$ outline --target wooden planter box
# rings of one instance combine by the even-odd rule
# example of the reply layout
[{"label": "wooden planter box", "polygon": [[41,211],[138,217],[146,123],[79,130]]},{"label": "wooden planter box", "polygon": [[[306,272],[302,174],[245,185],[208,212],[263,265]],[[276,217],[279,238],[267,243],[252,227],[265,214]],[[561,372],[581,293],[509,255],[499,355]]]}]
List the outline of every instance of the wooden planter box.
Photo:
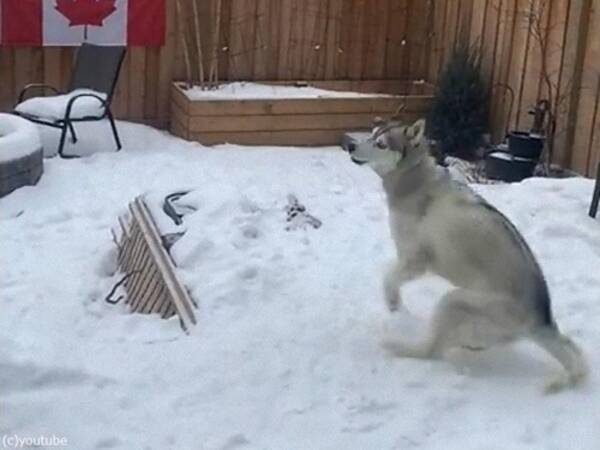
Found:
[{"label": "wooden planter box", "polygon": [[[245,145],[289,145],[300,146],[339,145],[344,132],[369,129],[375,116],[390,117],[402,103],[406,105],[403,114],[407,121],[425,116],[432,99],[432,86],[426,83],[416,83],[394,80],[364,80],[359,81],[326,81],[310,82],[310,86],[324,89],[389,94],[372,97],[334,98],[296,98],[224,100],[190,100],[186,95],[182,83],[173,82],[171,96],[171,132],[179,137],[209,145],[228,142]],[[292,82],[264,82],[270,84],[298,85]]]}]

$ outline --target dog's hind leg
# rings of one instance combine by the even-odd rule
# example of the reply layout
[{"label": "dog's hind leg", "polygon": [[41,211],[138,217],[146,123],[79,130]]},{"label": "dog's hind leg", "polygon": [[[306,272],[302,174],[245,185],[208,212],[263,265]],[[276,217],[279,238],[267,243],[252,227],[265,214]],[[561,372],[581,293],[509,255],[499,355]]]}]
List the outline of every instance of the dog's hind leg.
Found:
[{"label": "dog's hind leg", "polygon": [[397,356],[401,357],[422,358],[442,358],[446,351],[452,348],[463,347],[474,349],[484,349],[496,343],[510,340],[517,330],[506,326],[505,322],[499,313],[490,308],[490,305],[495,303],[492,296],[488,293],[459,288],[445,294],[436,308],[430,327],[429,336],[424,342],[414,345],[410,345],[396,341],[385,341],[383,346]]},{"label": "dog's hind leg", "polygon": [[561,333],[556,326],[553,324],[535,330],[532,334],[532,339],[541,347],[553,356],[562,365],[567,374],[550,381],[546,386],[546,392],[556,392],[568,387],[574,386],[586,379],[588,369],[581,351],[575,343],[569,338]]}]

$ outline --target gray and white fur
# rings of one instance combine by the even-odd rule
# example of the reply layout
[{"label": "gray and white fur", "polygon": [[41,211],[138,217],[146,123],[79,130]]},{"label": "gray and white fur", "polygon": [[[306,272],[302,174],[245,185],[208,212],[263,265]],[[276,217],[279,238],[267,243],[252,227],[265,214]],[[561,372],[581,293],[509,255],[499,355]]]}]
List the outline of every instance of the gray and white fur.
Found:
[{"label": "gray and white fur", "polygon": [[481,350],[523,338],[531,339],[556,359],[566,372],[548,384],[547,389],[553,391],[577,384],[585,378],[587,371],[582,353],[573,341],[560,332],[552,313],[549,291],[541,269],[525,240],[506,217],[467,187],[454,182],[436,166],[429,153],[424,133],[425,121],[420,120],[411,125],[377,119],[371,136],[364,141],[349,147],[352,162],[368,165],[381,177],[388,204],[391,233],[397,252],[397,260],[392,263],[384,278],[384,294],[387,306],[392,313],[401,307],[400,286],[430,271],[448,280],[455,287],[443,297],[435,309],[428,338],[419,345],[410,345],[394,340],[385,342],[386,348],[401,357],[440,358],[451,348]]}]

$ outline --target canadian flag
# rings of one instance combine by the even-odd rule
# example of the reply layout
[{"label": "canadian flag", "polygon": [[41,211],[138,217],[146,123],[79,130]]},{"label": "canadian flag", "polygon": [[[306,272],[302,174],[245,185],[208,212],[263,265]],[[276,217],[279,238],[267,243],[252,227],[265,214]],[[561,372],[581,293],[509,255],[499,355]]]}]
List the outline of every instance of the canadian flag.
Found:
[{"label": "canadian flag", "polygon": [[165,0],[0,0],[0,44],[5,45],[42,46],[78,46],[83,42],[105,45],[160,46],[164,44],[165,34]]}]

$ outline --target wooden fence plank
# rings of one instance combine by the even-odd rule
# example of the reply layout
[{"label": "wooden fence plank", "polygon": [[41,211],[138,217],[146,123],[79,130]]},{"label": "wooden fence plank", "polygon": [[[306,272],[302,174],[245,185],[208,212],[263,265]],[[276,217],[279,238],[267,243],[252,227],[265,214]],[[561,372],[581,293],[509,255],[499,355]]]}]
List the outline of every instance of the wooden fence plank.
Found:
[{"label": "wooden fence plank", "polygon": [[434,10],[432,33],[433,33],[433,38],[428,70],[428,81],[434,83],[436,82],[442,67],[446,42],[444,31],[446,20],[446,9],[448,0],[433,1],[432,3]]},{"label": "wooden fence plank", "polygon": [[14,66],[15,92],[16,93],[20,92],[26,84],[33,82],[30,66],[33,62],[33,51],[29,48],[19,48],[14,50],[15,57]]},{"label": "wooden fence plank", "polygon": [[299,43],[300,47],[299,57],[300,57],[300,74],[299,78],[310,80],[315,79],[317,70],[322,29],[321,30],[322,21],[320,17],[319,0],[305,0],[303,11],[304,19],[304,27],[302,31],[302,37]]},{"label": "wooden fence plank", "polygon": [[295,0],[292,4],[291,24],[289,25],[291,30],[288,48],[288,73],[291,78],[298,79],[303,79],[303,74],[302,59],[304,40],[305,40],[304,27],[306,16],[306,2],[300,3]]},{"label": "wooden fence plank", "polygon": [[408,54],[405,60],[404,75],[411,79],[421,79],[427,76],[427,68],[425,67],[427,46],[429,31],[427,28],[428,22],[428,2],[420,0],[413,2],[409,10],[410,14],[409,18],[407,38],[407,50]]},{"label": "wooden fence plank", "polygon": [[349,62],[347,75],[349,79],[359,79],[362,77],[363,63],[363,53],[366,42],[366,37],[364,32],[366,17],[366,6],[364,1],[354,0],[352,1],[353,6],[350,26],[352,30],[351,34],[349,36],[349,53],[348,58]]},{"label": "wooden fence plank", "polygon": [[0,81],[0,104],[2,108],[7,110],[12,108],[17,99],[16,98],[15,69],[14,54],[13,48],[7,47],[0,47]]},{"label": "wooden fence plank", "polygon": [[61,70],[61,48],[57,47],[48,47],[43,49],[43,83],[51,85],[58,89],[62,89]]},{"label": "wooden fence plank", "polygon": [[268,60],[264,62],[266,66],[263,79],[277,79],[277,74],[279,65],[281,38],[281,20],[282,8],[281,1],[277,0],[271,0],[268,4],[268,25],[265,38],[269,56]]},{"label": "wooden fence plank", "polygon": [[492,134],[495,142],[499,141],[503,137],[506,119],[503,104],[506,92],[504,90],[495,88],[498,83],[506,83],[505,77],[508,73],[506,67],[509,62],[507,52],[511,49],[507,48],[511,41],[511,9],[509,4],[512,0],[499,0],[497,4],[497,8],[495,12],[496,18],[496,31],[493,62],[490,71],[488,86],[492,94],[490,103],[491,113],[490,118],[493,132]]},{"label": "wooden fence plank", "polygon": [[230,26],[232,7],[232,0],[221,0],[221,8],[218,13],[220,17],[219,36],[219,41],[217,51],[219,74],[220,80],[227,80],[231,79],[229,67],[229,53],[231,41]]},{"label": "wooden fence plank", "polygon": [[469,42],[471,29],[472,26],[473,10],[477,8],[479,3],[478,0],[462,0],[463,4],[461,9],[461,13],[459,29],[459,38],[463,39],[467,42]]},{"label": "wooden fence plank", "polygon": [[174,60],[173,55],[175,51],[176,41],[176,21],[175,6],[173,1],[166,1],[166,28],[165,45],[160,48],[158,56],[158,68],[148,67],[148,70],[158,71],[157,92],[157,118],[165,123],[168,121],[169,110],[169,101],[171,89],[170,83],[174,76]]},{"label": "wooden fence plank", "polygon": [[292,18],[292,0],[281,0],[280,31],[280,42],[278,56],[278,62],[277,79],[281,79],[283,80],[292,78],[289,48],[290,50],[291,29],[290,25]]},{"label": "wooden fence plank", "polygon": [[74,63],[74,59],[76,54],[76,50],[71,47],[61,48],[61,63],[60,68],[61,90],[66,91],[68,88],[71,81]]},{"label": "wooden fence plank", "polygon": [[[554,91],[552,94],[553,98],[554,108],[559,117],[565,114],[565,101],[568,95],[568,86],[567,92],[563,92],[563,77],[566,52],[566,44],[568,32],[568,27],[570,15],[570,6],[571,0],[555,0],[550,20],[548,38],[549,40],[546,61],[551,85]],[[549,96],[546,86],[546,92],[542,91],[542,95]]]},{"label": "wooden fence plank", "polygon": [[511,93],[506,88],[509,84],[509,77],[513,64],[513,52],[515,29],[517,25],[518,16],[518,0],[505,0],[503,9],[501,12],[501,36],[498,41],[502,43],[498,47],[499,54],[497,58],[496,66],[498,69],[494,76],[492,88],[492,93],[496,98],[496,102],[492,110],[492,122],[493,126],[492,133],[493,142],[499,142],[503,140],[509,124],[510,119],[510,115],[514,106],[514,100]]},{"label": "wooden fence plank", "polygon": [[144,87],[143,108],[143,114],[142,118],[148,120],[158,119],[158,102],[159,80],[159,72],[154,69],[158,66],[159,58],[159,50],[155,48],[148,48],[146,51]]},{"label": "wooden fence plank", "polygon": [[325,65],[322,78],[325,79],[333,79],[337,71],[337,67],[338,55],[341,49],[341,36],[342,26],[341,22],[342,18],[342,4],[343,0],[328,0],[328,10],[327,8],[328,19],[326,39]]},{"label": "wooden fence plank", "polygon": [[589,22],[592,4],[592,0],[572,0],[570,6],[568,30],[564,49],[565,55],[563,66],[563,79],[561,83],[564,87],[562,89],[564,93],[568,93],[564,114],[560,117],[557,126],[559,134],[556,145],[557,161],[563,165],[573,167],[578,171],[586,168],[577,165],[578,155],[575,155],[574,142],[576,133],[577,121],[582,84],[582,78],[585,65],[585,55],[588,38]]},{"label": "wooden fence plank", "polygon": [[[532,16],[536,18],[531,22],[530,37],[528,41],[528,49],[526,50],[524,75],[522,80],[521,93],[519,97],[519,107],[520,115],[518,121],[518,126],[524,130],[530,129],[532,125],[532,117],[529,113],[535,106],[539,99],[538,95],[540,86],[543,54],[542,53],[542,44],[546,38],[546,24],[548,12],[548,8],[551,3],[544,0],[534,0],[532,3]],[[539,27],[539,31],[535,29]]]},{"label": "wooden fence plank", "polygon": [[130,80],[129,65],[130,57],[128,52],[126,54],[122,64],[120,75],[115,88],[115,94],[111,106],[114,114],[120,119],[129,118],[129,113],[128,108],[129,98],[128,94],[129,88],[129,78]]},{"label": "wooden fence plank", "polygon": [[446,42],[445,51],[445,60],[447,60],[451,53],[456,43],[457,43],[456,38],[458,30],[459,24],[458,22],[460,18],[460,0],[452,0],[448,2],[446,13],[446,17],[445,38]]},{"label": "wooden fence plank", "polygon": [[511,116],[509,120],[509,126],[515,129],[518,125],[518,119],[520,116],[519,110],[520,106],[520,95],[524,74],[526,67],[526,53],[529,43],[529,36],[527,23],[523,8],[524,2],[519,0],[517,6],[518,10],[514,16],[513,35],[512,41],[513,41],[511,57],[511,69],[508,77],[507,84],[512,87],[515,94]]},{"label": "wooden fence plank", "polygon": [[253,80],[263,80],[268,78],[267,71],[269,59],[271,55],[271,42],[268,34],[271,29],[270,21],[271,17],[268,9],[270,4],[269,0],[256,0],[254,14],[255,20],[255,27],[253,47],[256,49],[253,60],[252,77]]},{"label": "wooden fence plank", "polygon": [[129,48],[130,59],[129,70],[129,78],[128,114],[129,118],[140,121],[144,116],[144,106],[145,84],[144,82],[140,82],[140,75],[144,75],[146,70],[145,61],[145,48]]},{"label": "wooden fence plank", "polygon": [[402,78],[403,72],[405,65],[404,61],[407,59],[407,36],[408,26],[407,22],[408,0],[398,0],[389,3],[388,21],[387,30],[388,28],[387,44],[385,50],[385,74],[386,78]]},{"label": "wooden fence plank", "polygon": [[579,172],[588,175],[595,174],[596,167],[592,164],[595,159],[594,155],[598,150],[593,148],[593,142],[595,138],[594,128],[597,122],[598,83],[600,70],[600,17],[599,2],[596,0],[591,2],[588,18],[589,22],[585,44],[583,59],[583,68],[580,85],[578,91],[578,99],[576,117],[573,136],[573,156],[571,162],[572,166]]},{"label": "wooden fence plank", "polygon": [[470,32],[470,45],[472,46],[481,53],[483,50],[486,15],[488,7],[489,0],[481,0],[477,8],[472,9],[471,25]]}]

